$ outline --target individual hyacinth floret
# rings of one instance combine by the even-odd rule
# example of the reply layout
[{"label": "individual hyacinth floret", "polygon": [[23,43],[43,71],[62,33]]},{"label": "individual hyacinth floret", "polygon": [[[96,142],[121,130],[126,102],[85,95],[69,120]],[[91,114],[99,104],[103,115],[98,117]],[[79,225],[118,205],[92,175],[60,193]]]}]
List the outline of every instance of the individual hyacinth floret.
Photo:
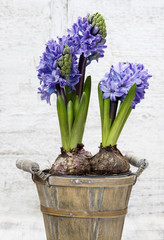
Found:
[{"label": "individual hyacinth floret", "polygon": [[40,80],[41,87],[39,88],[39,92],[41,95],[41,99],[47,101],[50,105],[50,97],[52,93],[57,93],[59,88],[63,88],[67,85],[69,86],[71,90],[75,89],[76,88],[74,86],[78,83],[80,75],[78,69],[77,58],[75,54],[74,53],[74,48],[68,46],[66,37],[62,37],[64,38],[61,38],[59,43],[53,39],[48,41],[46,45],[46,49],[40,59],[40,63],[38,67],[37,68],[38,73],[38,77]]},{"label": "individual hyacinth floret", "polygon": [[100,85],[100,89],[102,90],[104,99],[110,98],[111,101],[115,101],[120,99],[122,101],[124,100],[131,86],[132,86],[135,82],[137,87],[135,96],[131,106],[134,110],[136,104],[140,102],[142,98],[143,99],[144,99],[145,89],[147,89],[149,85],[148,80],[151,76],[152,77],[144,67],[142,64],[136,63],[121,63],[121,62],[117,64],[119,65],[114,66],[112,65],[109,73],[106,73],[104,78],[101,80]]},{"label": "individual hyacinth floret", "polygon": [[106,27],[104,19],[99,13],[97,13],[92,15],[88,14],[87,17],[81,18],[83,17],[79,17],[77,23],[73,23],[72,29],[68,29],[69,38],[69,42],[76,48],[76,53],[82,55],[80,54],[84,54],[84,57],[86,57],[88,61],[87,64],[89,64],[93,59],[98,60],[99,58],[104,56],[104,50],[102,49],[106,48],[105,42],[107,41],[105,40],[106,34]]}]

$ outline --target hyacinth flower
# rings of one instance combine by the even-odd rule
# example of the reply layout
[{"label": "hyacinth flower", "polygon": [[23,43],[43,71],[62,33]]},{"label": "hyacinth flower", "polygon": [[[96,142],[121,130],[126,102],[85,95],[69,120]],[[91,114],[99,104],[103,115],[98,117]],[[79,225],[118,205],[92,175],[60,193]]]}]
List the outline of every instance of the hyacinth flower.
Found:
[{"label": "hyacinth flower", "polygon": [[134,63],[118,63],[118,66],[111,66],[110,72],[105,74],[105,76],[100,82],[98,88],[99,103],[101,119],[102,133],[102,143],[99,152],[93,157],[91,162],[92,166],[92,170],[99,173],[121,173],[128,172],[130,167],[128,162],[126,159],[117,148],[116,144],[123,128],[131,112],[142,99],[144,99],[145,91],[149,85],[148,80],[151,76],[142,64]]},{"label": "hyacinth flower", "polygon": [[104,50],[107,46],[105,44],[106,40],[105,39],[107,34],[106,31],[106,26],[105,21],[102,15],[98,13],[96,13],[92,15],[88,14],[87,17],[79,17],[77,22],[73,24],[72,28],[68,30],[68,37],[70,44],[74,46],[76,50],[75,50],[78,55],[80,55],[79,60],[79,72],[81,75],[79,83],[77,85],[76,89],[76,93],[79,97],[79,99],[81,99],[83,86],[85,77],[86,66],[90,64],[92,60],[94,60],[98,61],[98,59],[104,57]]},{"label": "hyacinth flower", "polygon": [[52,166],[50,173],[61,174],[78,174],[78,175],[90,172],[90,166],[88,158],[92,155],[84,150],[82,142],[87,115],[90,97],[91,87],[91,78],[89,75],[84,82],[86,65],[91,63],[94,59],[98,60],[99,57],[103,57],[105,44],[104,39],[106,35],[106,30],[104,20],[100,22],[100,18],[103,19],[100,14],[94,14],[93,16],[89,15],[85,18],[78,17],[78,22],[74,24],[72,29],[76,29],[75,31],[71,30],[68,30],[68,35],[61,38],[59,36],[57,41],[53,40],[53,39],[47,42],[45,51],[41,57],[39,66],[37,67],[38,75],[40,82],[39,94],[41,94],[41,99],[47,101],[50,105],[50,98],[53,93],[57,95],[57,108],[62,144],[61,153]]}]

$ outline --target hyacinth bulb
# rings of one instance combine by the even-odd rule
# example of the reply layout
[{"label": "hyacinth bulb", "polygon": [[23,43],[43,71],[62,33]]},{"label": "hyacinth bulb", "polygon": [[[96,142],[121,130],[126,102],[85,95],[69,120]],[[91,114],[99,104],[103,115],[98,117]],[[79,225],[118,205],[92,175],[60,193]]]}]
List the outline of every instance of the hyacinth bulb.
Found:
[{"label": "hyacinth bulb", "polygon": [[116,146],[109,146],[104,148],[102,147],[100,147],[100,151],[94,156],[93,157],[90,162],[91,164],[91,170],[96,173],[99,174],[117,174],[129,172],[130,166],[126,158],[121,153]]},{"label": "hyacinth bulb", "polygon": [[[76,149],[75,149],[70,152],[66,152],[62,150],[62,154],[59,155],[52,166],[50,172],[51,174],[62,175],[78,175],[89,174],[91,170],[90,161],[88,160],[92,157],[91,153],[85,150],[84,151],[83,145],[78,145],[78,146]],[[80,148],[78,148],[79,146],[80,146]]]}]

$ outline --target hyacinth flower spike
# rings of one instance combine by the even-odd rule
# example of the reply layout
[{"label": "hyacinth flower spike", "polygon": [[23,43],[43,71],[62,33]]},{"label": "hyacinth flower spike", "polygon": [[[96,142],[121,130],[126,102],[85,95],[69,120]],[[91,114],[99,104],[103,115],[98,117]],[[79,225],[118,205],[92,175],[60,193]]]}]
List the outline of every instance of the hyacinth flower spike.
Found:
[{"label": "hyacinth flower spike", "polygon": [[[91,88],[91,78],[89,75],[84,82],[86,66],[93,60],[104,56],[105,41],[106,31],[104,20],[100,22],[100,19],[103,19],[101,15],[96,13],[93,16],[89,15],[85,18],[79,17],[77,23],[74,24],[71,30],[68,30],[68,35],[61,38],[58,37],[58,41],[50,40],[46,45],[46,49],[41,58],[40,63],[37,69],[41,87],[39,89],[39,94],[41,94],[41,99],[47,101],[50,105],[50,97],[54,92],[57,96],[57,110],[60,128],[62,144],[61,153],[57,158],[50,171],[51,173],[60,174],[83,174],[90,171],[90,166],[88,158],[92,155],[83,149],[83,145],[82,142],[89,104]],[[93,24],[92,19],[94,19],[94,27]]]},{"label": "hyacinth flower spike", "polygon": [[[99,103],[101,120],[102,138],[102,142],[99,153],[94,156],[91,161],[92,166],[92,170],[96,172],[105,174],[106,173],[121,173],[128,172],[130,167],[126,159],[117,148],[116,144],[123,128],[131,112],[140,101],[144,98],[145,92],[149,85],[148,80],[151,76],[142,64],[132,63],[118,63],[117,67],[111,66],[110,72],[105,74],[105,76],[100,82],[98,88]],[[117,108],[119,103],[119,110]]]},{"label": "hyacinth flower spike", "polygon": [[76,87],[76,93],[80,100],[81,99],[83,88],[85,76],[86,66],[90,64],[92,60],[97,60],[98,62],[98,59],[103,57],[104,55],[104,50],[102,49],[106,48],[105,42],[107,41],[105,40],[106,34],[106,26],[105,21],[101,14],[97,13],[96,13],[92,15],[88,14],[86,18],[85,16],[84,18],[79,17],[77,23],[75,23],[72,27],[72,29],[68,29],[69,39],[71,42],[73,38],[74,45],[75,44],[77,52],[80,56],[79,61],[79,72],[81,75],[79,82]]}]

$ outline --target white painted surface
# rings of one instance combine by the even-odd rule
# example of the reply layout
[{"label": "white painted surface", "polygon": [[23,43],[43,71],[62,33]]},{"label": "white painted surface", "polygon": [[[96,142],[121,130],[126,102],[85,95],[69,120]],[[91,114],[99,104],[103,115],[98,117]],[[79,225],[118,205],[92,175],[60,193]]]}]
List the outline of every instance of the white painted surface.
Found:
[{"label": "white painted surface", "polygon": [[55,97],[51,107],[40,100],[36,93],[39,82],[36,76],[35,66],[39,63],[39,57],[44,49],[44,45],[47,40],[66,33],[66,29],[76,20],[78,15],[85,16],[88,12],[93,13],[98,11],[103,14],[106,20],[108,35],[107,41],[108,45],[104,59],[100,59],[99,64],[95,63],[88,67],[87,73],[92,75],[93,80],[91,104],[84,139],[85,147],[93,153],[97,153],[100,140],[100,123],[97,96],[97,83],[109,69],[110,65],[122,61],[131,61],[144,63],[153,77],[150,81],[150,88],[147,92],[146,98],[131,115],[118,142],[118,146],[123,153],[130,152],[139,157],[148,159],[150,165],[140,178],[133,190],[129,205],[129,210],[124,229],[123,240],[164,240],[164,150],[163,145],[164,123],[163,125],[164,113],[163,105],[164,99],[164,82],[163,67],[164,49],[163,45],[164,35],[163,21],[164,15],[164,0],[123,0],[96,0],[29,0],[25,1],[19,0],[0,0],[0,7],[0,116],[0,193],[0,239],[7,240],[45,240],[44,228],[35,186],[31,180],[30,174],[18,171],[15,166],[16,159],[29,159],[38,162],[42,168],[49,166],[57,156],[60,150],[60,142],[58,122],[55,105]]}]

